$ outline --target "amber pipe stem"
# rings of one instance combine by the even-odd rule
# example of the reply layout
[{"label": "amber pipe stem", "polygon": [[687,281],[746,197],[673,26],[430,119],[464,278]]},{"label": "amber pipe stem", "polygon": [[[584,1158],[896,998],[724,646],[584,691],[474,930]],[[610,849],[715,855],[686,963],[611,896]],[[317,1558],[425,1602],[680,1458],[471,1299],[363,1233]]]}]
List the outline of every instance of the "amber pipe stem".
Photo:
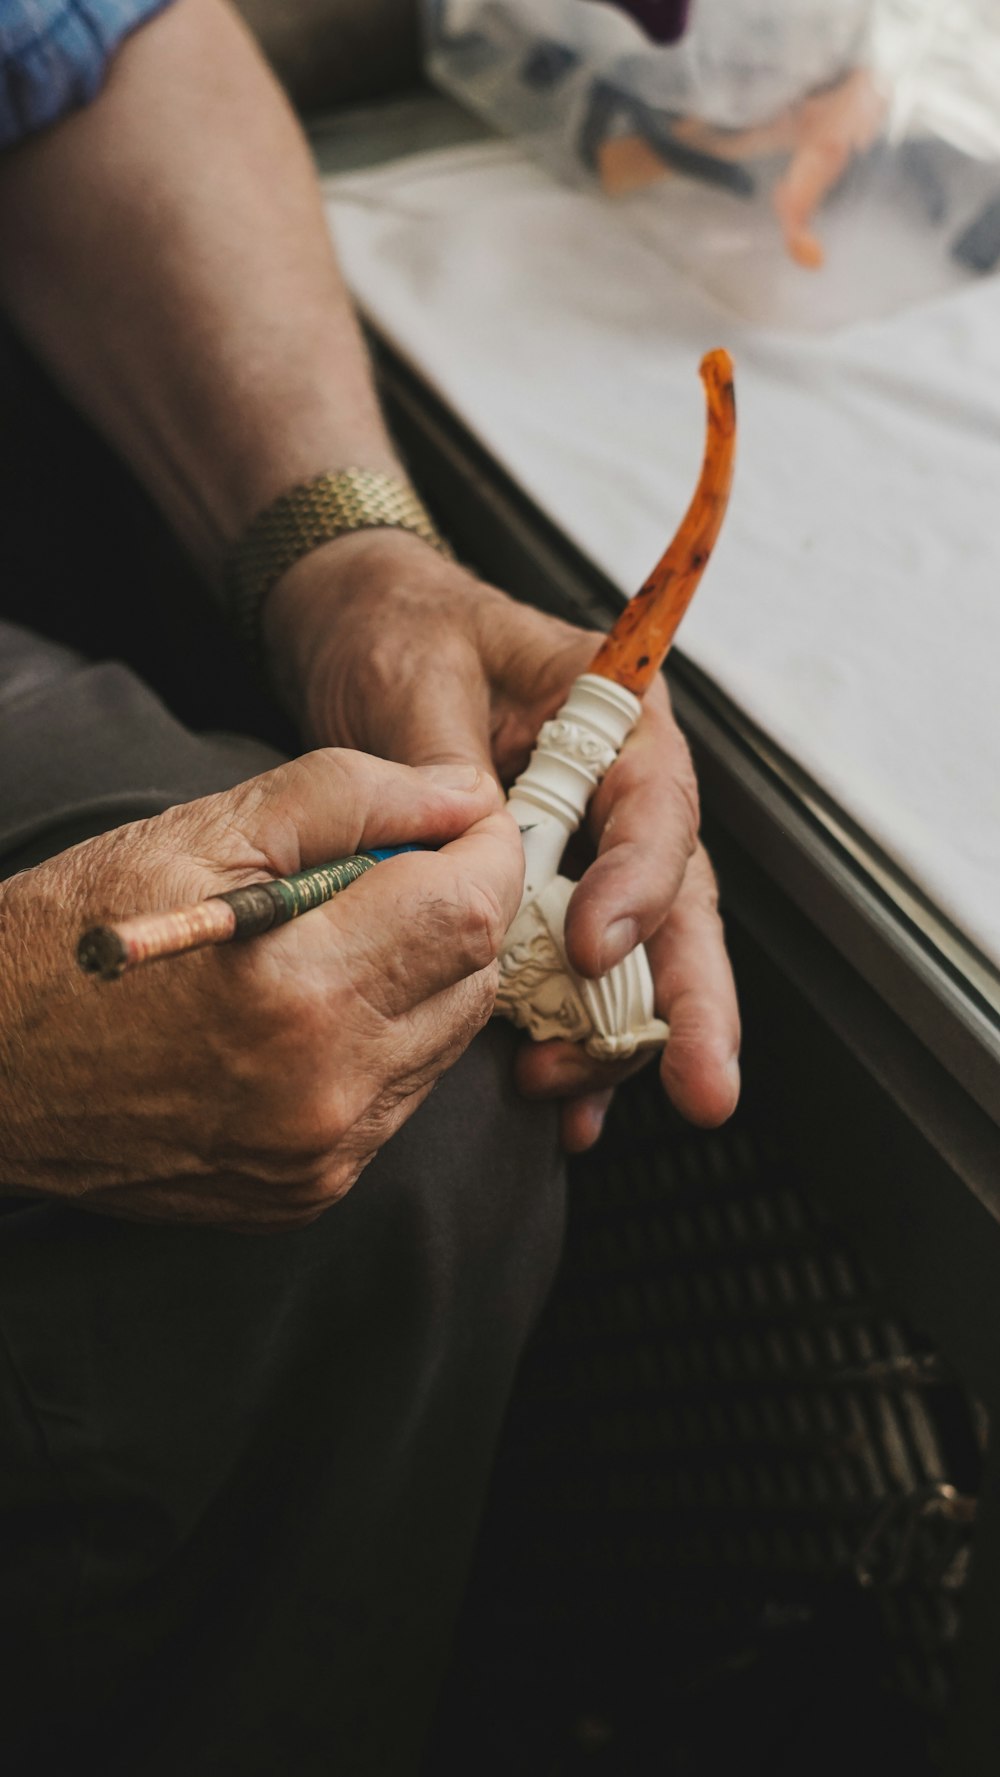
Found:
[{"label": "amber pipe stem", "polygon": [[706,567],[726,513],[732,481],[735,450],[736,424],[732,361],[725,349],[717,348],[704,357],[699,367],[707,402],[707,437],[702,467],[697,489],[676,535],[655,568],[614,624],[588,671],[613,681],[641,697],[658,674]]}]

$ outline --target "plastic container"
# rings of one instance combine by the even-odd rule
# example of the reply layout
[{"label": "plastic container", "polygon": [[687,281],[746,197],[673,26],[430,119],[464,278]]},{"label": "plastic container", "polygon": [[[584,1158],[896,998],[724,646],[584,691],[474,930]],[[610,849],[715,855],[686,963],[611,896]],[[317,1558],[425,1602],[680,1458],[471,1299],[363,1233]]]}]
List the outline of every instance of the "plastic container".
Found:
[{"label": "plastic container", "polygon": [[[432,77],[565,181],[592,188],[732,312],[765,324],[818,331],[898,309],[990,273],[1000,264],[1000,0],[690,0],[682,33],[675,43],[654,42],[624,7],[597,0],[424,0],[427,58]],[[654,19],[658,0],[635,0],[634,10]],[[684,5],[659,1],[683,23]]]}]

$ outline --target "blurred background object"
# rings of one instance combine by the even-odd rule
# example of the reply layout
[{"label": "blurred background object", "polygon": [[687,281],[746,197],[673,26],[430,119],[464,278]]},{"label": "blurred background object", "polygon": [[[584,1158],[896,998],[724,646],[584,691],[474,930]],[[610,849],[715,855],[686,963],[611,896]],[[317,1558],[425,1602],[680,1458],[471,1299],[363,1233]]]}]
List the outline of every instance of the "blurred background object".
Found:
[{"label": "blurred background object", "polygon": [[376,99],[411,89],[420,83],[420,41],[417,0],[236,0],[237,7],[258,37],[278,75],[299,108],[306,111]]},{"label": "blurred background object", "polygon": [[582,0],[422,0],[431,77],[563,180],[610,197],[630,227],[732,313],[759,324],[822,332],[896,311],[958,288],[1000,262],[1000,7],[986,0],[693,0],[677,42],[651,41],[635,8]]}]

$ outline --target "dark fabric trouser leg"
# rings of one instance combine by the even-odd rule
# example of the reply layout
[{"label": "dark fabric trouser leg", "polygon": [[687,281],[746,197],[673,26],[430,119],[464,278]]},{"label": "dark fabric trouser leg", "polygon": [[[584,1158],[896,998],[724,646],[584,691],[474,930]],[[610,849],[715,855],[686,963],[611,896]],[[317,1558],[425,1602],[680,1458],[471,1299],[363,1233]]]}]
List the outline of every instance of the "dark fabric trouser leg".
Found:
[{"label": "dark fabric trouser leg", "polygon": [[[51,1204],[8,1204],[0,1222],[0,1637],[5,1699],[0,1714],[0,1767],[12,1777],[64,1777],[98,1768],[109,1777],[348,1777],[412,1772],[439,1678],[494,1446],[518,1354],[551,1280],[561,1236],[563,1200],[553,1115],[514,1098],[510,1082],[511,1033],[493,1024],[363,1175],[352,1193],[308,1230],[268,1237],[122,1224]],[[0,870],[6,874],[87,833],[237,780],[267,762],[255,744],[191,736],[122,668],[92,667],[0,630]],[[17,695],[2,696],[4,648],[19,659]]]}]

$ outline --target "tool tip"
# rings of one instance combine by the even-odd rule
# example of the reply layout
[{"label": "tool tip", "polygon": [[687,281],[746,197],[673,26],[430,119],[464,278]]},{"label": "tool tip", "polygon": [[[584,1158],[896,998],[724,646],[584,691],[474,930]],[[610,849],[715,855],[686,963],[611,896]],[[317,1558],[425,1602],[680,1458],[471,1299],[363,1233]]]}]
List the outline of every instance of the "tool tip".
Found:
[{"label": "tool tip", "polygon": [[127,965],[127,952],[120,936],[112,927],[99,926],[88,929],[81,937],[77,949],[77,960],[80,967],[85,973],[99,976],[102,980],[112,980],[123,974]]}]

